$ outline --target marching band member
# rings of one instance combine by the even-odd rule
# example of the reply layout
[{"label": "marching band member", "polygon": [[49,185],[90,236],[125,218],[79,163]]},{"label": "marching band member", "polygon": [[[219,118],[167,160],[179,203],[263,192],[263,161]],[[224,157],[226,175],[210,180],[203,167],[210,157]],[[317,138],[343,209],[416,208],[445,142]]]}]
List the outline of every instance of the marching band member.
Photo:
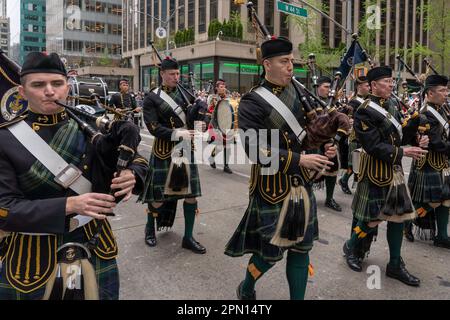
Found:
[{"label": "marching band member", "polygon": [[123,113],[132,112],[133,116],[133,120],[136,125],[139,125],[139,118],[141,111],[142,113],[142,108],[138,106],[134,94],[130,93],[129,82],[127,79],[119,79],[119,92],[113,95],[110,100],[109,104],[115,108],[117,112]]},{"label": "marching band member", "polygon": [[144,190],[138,200],[148,204],[148,219],[145,231],[145,243],[152,248],[156,243],[155,219],[159,230],[172,227],[174,221],[177,201],[184,198],[183,204],[185,227],[184,236],[182,242],[182,247],[199,254],[206,254],[206,248],[193,238],[193,231],[196,214],[198,212],[197,197],[201,196],[201,189],[198,168],[193,159],[193,149],[181,152],[191,153],[178,158],[174,156],[180,151],[174,149],[180,138],[189,143],[194,134],[193,130],[195,117],[194,113],[199,107],[198,102],[188,108],[184,97],[184,92],[177,86],[180,76],[178,61],[167,56],[161,63],[160,72],[162,80],[162,85],[152,90],[144,100],[144,120],[149,131],[155,138],[149,162],[149,171],[146,178]]},{"label": "marching band member", "polygon": [[[337,172],[336,175],[325,175],[324,178],[325,182],[326,194],[325,206],[331,209],[336,211],[341,212],[342,210],[341,206],[334,200],[334,192],[337,180]],[[323,102],[327,103],[332,81],[329,77],[325,76],[321,76],[318,80],[317,95]],[[322,112],[322,108],[319,104],[316,108],[318,113]]]},{"label": "marching band member", "polygon": [[[224,167],[223,171],[230,174],[233,173],[228,164],[229,162],[230,152],[231,154],[229,143],[225,134],[220,134],[219,130],[215,129],[212,123],[210,123],[208,129],[210,137],[210,143],[222,141],[223,148],[224,162]],[[215,93],[210,100],[210,103],[208,112],[212,114],[214,113],[214,110],[220,100],[231,98],[227,93],[227,89],[226,82],[220,78],[216,83],[214,89]],[[213,149],[209,158],[210,166],[215,169],[216,167],[215,161],[214,159],[216,155],[217,145],[215,145]]]},{"label": "marching band member", "polygon": [[[361,241],[376,230],[376,226],[383,221],[387,221],[387,238],[389,247],[390,257],[386,270],[386,276],[396,279],[410,286],[419,286],[420,280],[409,273],[401,256],[401,247],[403,235],[403,222],[415,218],[415,212],[407,192],[402,193],[403,198],[397,197],[397,193],[392,190],[405,190],[404,179],[401,169],[401,161],[404,156],[418,159],[427,152],[419,147],[425,147],[429,144],[427,136],[420,138],[418,147],[400,147],[404,144],[415,143],[419,121],[418,114],[408,122],[401,125],[401,115],[395,107],[387,103],[393,89],[392,70],[388,67],[375,67],[368,72],[367,77],[372,92],[368,99],[358,108],[354,115],[354,128],[357,138],[364,150],[361,161],[358,183],[352,205],[353,213],[358,222],[350,239],[344,243],[344,253],[349,267],[355,271],[362,271],[362,257],[356,253],[355,249]],[[403,204],[402,211],[396,205],[392,205],[391,198]]]},{"label": "marching band member", "polygon": [[[147,165],[146,160],[134,153],[134,159],[119,176],[115,176],[121,132],[131,132],[137,145],[139,141],[139,134],[134,125],[124,121],[114,122],[108,134],[91,136],[54,101],[65,101],[69,91],[66,70],[58,55],[32,51],[26,58],[21,73],[20,94],[28,100],[29,114],[17,118],[0,128],[0,230],[11,232],[4,242],[3,266],[0,276],[0,299],[16,299],[20,300],[41,299],[76,299],[119,299],[119,277],[116,260],[117,244],[106,217],[116,205],[115,197],[127,196],[124,200],[128,200],[135,188],[143,185]],[[76,277],[81,288],[76,285],[77,292],[62,287],[69,270],[60,266],[66,264],[80,263]],[[91,240],[97,228],[98,219],[104,222],[99,235],[100,240],[90,251],[85,245]],[[56,175],[61,168],[55,162],[68,167]],[[112,195],[106,193],[111,189],[117,191]]]},{"label": "marching band member", "polygon": [[[349,149],[348,152],[348,168],[342,177],[338,182],[341,187],[343,192],[351,195],[352,193],[348,185],[348,181],[353,173],[352,164],[352,154],[354,150],[361,146],[356,138],[355,132],[353,128],[348,138]],[[351,114],[353,115],[361,104],[362,104],[369,94],[370,92],[370,87],[366,76],[360,76],[355,81],[356,91],[356,95],[350,100],[348,104],[350,108],[352,108]]]},{"label": "marching band member", "polygon": [[433,241],[435,246],[450,249],[450,240],[447,232],[449,216],[450,196],[450,176],[448,160],[450,153],[450,149],[448,121],[448,116],[443,108],[448,92],[448,78],[440,75],[431,75],[426,78],[424,92],[427,102],[425,106],[421,108],[421,114],[425,117],[429,128],[426,132],[429,138],[428,153],[425,157],[414,161],[412,165],[408,183],[411,194],[413,200],[419,216],[417,220],[419,229],[425,221],[428,227],[436,222],[437,228],[437,234]]},{"label": "marching band member", "polygon": [[[318,234],[317,216],[315,198],[310,184],[306,182],[309,177],[307,168],[317,170],[328,169],[333,163],[327,159],[336,157],[336,149],[331,143],[324,145],[325,155],[313,154],[300,154],[307,148],[306,137],[301,144],[294,129],[286,122],[293,118],[301,127],[305,127],[307,114],[291,79],[293,75],[293,63],[292,44],[288,39],[281,37],[273,38],[261,44],[262,62],[265,72],[265,77],[259,86],[254,88],[241,99],[238,112],[240,129],[246,134],[256,133],[250,138],[241,137],[247,154],[253,162],[250,189],[249,205],[239,225],[226,246],[225,254],[234,257],[251,254],[244,279],[237,288],[238,299],[256,299],[255,288],[256,281],[279,261],[283,259],[284,252],[287,251],[286,271],[291,299],[304,299],[309,269],[309,253]],[[279,146],[271,148],[257,136],[264,129],[276,130],[279,134]],[[268,163],[261,158],[267,156],[271,163],[279,161],[279,166],[268,173],[264,171]],[[283,223],[284,216],[293,218],[294,223]],[[284,239],[288,232],[290,240]],[[296,219],[302,221],[297,226]],[[276,105],[272,104],[275,99]]]}]

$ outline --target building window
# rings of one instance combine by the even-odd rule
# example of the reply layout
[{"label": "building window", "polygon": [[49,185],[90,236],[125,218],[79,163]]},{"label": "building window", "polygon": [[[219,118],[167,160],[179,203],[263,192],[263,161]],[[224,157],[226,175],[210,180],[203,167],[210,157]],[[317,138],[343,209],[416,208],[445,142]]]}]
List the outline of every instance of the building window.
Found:
[{"label": "building window", "polygon": [[288,15],[284,13],[281,12],[280,15],[280,36],[288,37],[289,35],[289,24]]},{"label": "building window", "polygon": [[[153,16],[160,16],[159,13],[159,0],[154,0],[153,3]],[[155,19],[153,19],[153,31],[155,32],[159,25],[159,22]],[[153,38],[154,38],[153,34],[152,37]]]},{"label": "building window", "polygon": [[[174,33],[176,30],[176,22],[175,13],[172,17],[170,21],[170,27],[171,33]],[[176,9],[176,5],[175,0],[170,0],[170,4],[169,11],[171,15]]]},{"label": "building window", "polygon": [[206,0],[199,0],[199,33],[203,33],[206,32]]},{"label": "building window", "polygon": [[182,30],[185,29],[185,14],[186,4],[186,0],[179,0],[179,6],[184,5],[183,7],[179,8],[178,13],[178,30]]},{"label": "building window", "polygon": [[[322,28],[321,28],[324,41],[325,45],[328,46],[329,46],[330,42],[330,37],[329,33],[330,27],[330,23],[328,19],[324,17],[322,17],[321,20],[321,24]],[[323,0],[322,3],[322,8],[325,12],[329,13],[330,4],[330,0]]]},{"label": "building window", "polygon": [[145,0],[140,0],[139,11],[143,13],[140,13],[139,14],[139,25],[140,23],[139,31],[140,35],[139,44],[140,49],[145,47],[145,19],[146,15],[144,14],[142,14],[145,13]]},{"label": "building window", "polygon": [[95,6],[95,1],[91,0],[85,0],[85,9],[86,11],[95,12],[96,7]]},{"label": "building window", "polygon": [[264,7],[264,22],[270,34],[273,34],[274,32],[274,15],[275,11],[274,6],[274,1],[270,0],[265,0]]},{"label": "building window", "polygon": [[195,18],[195,0],[188,0],[188,28],[194,28]]},{"label": "building window", "polygon": [[[334,19],[339,23],[342,25],[344,25],[342,19],[343,17],[342,12],[343,8],[342,3],[341,1],[336,1],[335,6],[335,15]],[[342,41],[342,33],[341,28],[336,25],[335,24],[335,28],[334,35],[335,33],[334,40],[334,46],[335,48],[339,47]]]},{"label": "building window", "polygon": [[218,18],[218,0],[210,0],[210,21]]}]

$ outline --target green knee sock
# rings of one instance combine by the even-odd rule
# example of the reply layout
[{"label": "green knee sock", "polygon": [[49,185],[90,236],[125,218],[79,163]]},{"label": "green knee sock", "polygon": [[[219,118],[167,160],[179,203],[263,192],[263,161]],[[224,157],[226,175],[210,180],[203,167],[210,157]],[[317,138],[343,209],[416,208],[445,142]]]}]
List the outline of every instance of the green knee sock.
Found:
[{"label": "green knee sock", "polygon": [[147,219],[146,230],[148,230],[155,227],[155,220],[158,215],[159,215],[159,210],[163,207],[158,208],[154,208],[150,203],[148,206]]},{"label": "green knee sock", "polygon": [[347,246],[352,249],[355,248],[359,241],[366,237],[368,234],[375,230],[375,228],[370,228],[366,222],[361,221],[357,222],[357,223],[355,228],[352,228],[352,233],[350,238],[347,242]]},{"label": "green knee sock", "polygon": [[333,196],[337,178],[336,176],[327,176],[326,178],[325,176],[326,192],[326,199],[327,201],[333,199]]},{"label": "green knee sock", "polygon": [[441,240],[448,239],[448,231],[447,231],[449,219],[449,208],[442,205],[435,209],[436,220],[437,226],[437,238]]},{"label": "green knee sock", "polygon": [[309,258],[309,254],[289,251],[287,256],[287,260],[286,271],[289,287],[291,300],[304,300],[306,289],[308,276]]},{"label": "green knee sock", "polygon": [[275,264],[269,263],[262,259],[259,255],[253,254],[249,261],[243,286],[242,287],[242,295],[252,295],[257,280]]},{"label": "green knee sock", "polygon": [[351,232],[350,236],[351,236],[355,233],[354,229],[355,229],[358,223],[358,219],[354,217],[353,217],[352,221]]},{"label": "green knee sock", "polygon": [[404,223],[400,223],[388,222],[387,227],[387,239],[389,247],[390,255],[390,259],[389,264],[392,266],[397,267],[400,265],[401,251],[402,242],[403,236]]},{"label": "green knee sock", "polygon": [[187,239],[188,238],[192,237],[195,219],[195,216],[197,208],[197,202],[193,204],[185,202],[183,202],[184,217],[185,223],[185,231],[184,235]]}]

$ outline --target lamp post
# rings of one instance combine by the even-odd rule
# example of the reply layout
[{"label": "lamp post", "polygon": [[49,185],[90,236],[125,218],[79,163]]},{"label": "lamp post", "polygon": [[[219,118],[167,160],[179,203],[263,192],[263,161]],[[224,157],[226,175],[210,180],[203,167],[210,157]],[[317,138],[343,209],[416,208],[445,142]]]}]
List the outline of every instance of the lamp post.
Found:
[{"label": "lamp post", "polygon": [[184,7],[184,5],[183,5],[176,7],[166,20],[164,21],[149,14],[138,10],[130,10],[141,14],[144,14],[149,17],[158,21],[159,21],[160,25],[164,25],[166,30],[166,46],[165,55],[168,56],[169,52],[169,46],[170,26],[170,21],[176,12],[180,9]]}]

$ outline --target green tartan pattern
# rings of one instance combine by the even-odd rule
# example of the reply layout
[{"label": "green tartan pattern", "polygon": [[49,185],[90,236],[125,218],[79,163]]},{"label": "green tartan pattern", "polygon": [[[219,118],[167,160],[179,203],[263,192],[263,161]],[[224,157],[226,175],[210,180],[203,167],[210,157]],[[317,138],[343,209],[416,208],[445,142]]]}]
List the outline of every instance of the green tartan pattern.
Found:
[{"label": "green tartan pattern", "polygon": [[[119,276],[116,259],[107,260],[103,260],[94,255],[92,255],[90,262],[95,266],[97,282],[99,286],[99,296],[100,300],[118,300],[119,296]],[[3,267],[0,277],[0,300],[41,300],[45,293],[45,286],[27,294],[21,293],[11,286],[9,284],[6,279],[5,267]]]},{"label": "green tartan pattern", "polygon": [[421,170],[418,170],[416,166],[412,166],[411,169],[408,181],[408,185],[411,195],[412,200],[419,203],[440,202],[448,199],[442,199],[442,190],[443,186],[442,171],[437,171],[429,166],[427,163]]},{"label": "green tartan pattern", "polygon": [[[78,125],[74,120],[70,119],[67,123],[58,130],[49,144],[50,147],[57,153],[68,163],[78,166],[83,150],[79,149],[81,145],[85,146],[84,142],[80,144],[80,139],[85,140],[83,134],[79,129]],[[18,179],[22,189],[23,189],[27,192],[31,192],[36,189],[41,194],[46,194],[55,190],[59,191],[64,189],[54,181],[54,176],[41,162],[36,161],[27,172],[19,176]]]},{"label": "green tartan pattern", "polygon": [[354,217],[360,221],[368,222],[373,221],[379,220],[378,217],[385,202],[386,197],[389,190],[390,186],[383,187],[379,187],[372,183],[370,181],[368,177],[364,176],[361,181],[358,181],[357,188],[353,199],[352,206],[353,213]]},{"label": "green tartan pattern", "polygon": [[237,257],[246,254],[259,254],[265,261],[274,262],[281,260],[285,251],[289,249],[294,249],[301,252],[307,252],[311,250],[313,246],[313,241],[318,239],[318,231],[317,208],[316,202],[314,194],[310,188],[307,189],[310,196],[311,207],[310,208],[310,218],[304,240],[290,247],[282,248],[269,243],[274,234],[278,219],[283,203],[273,204],[267,203],[259,196],[257,192],[250,197],[250,201],[247,209],[239,225],[231,238],[228,242],[225,249],[225,254],[232,257]]},{"label": "green tartan pattern", "polygon": [[[139,195],[138,201],[145,203],[159,202],[166,201],[175,200],[192,197],[201,197],[201,185],[197,165],[193,163],[190,164],[190,174],[191,194],[187,195],[171,195],[169,196],[164,194],[165,185],[171,162],[171,158],[165,159],[166,160],[159,159],[152,151],[149,161],[149,169],[145,180],[143,192]],[[194,159],[193,155],[191,158]]]}]

